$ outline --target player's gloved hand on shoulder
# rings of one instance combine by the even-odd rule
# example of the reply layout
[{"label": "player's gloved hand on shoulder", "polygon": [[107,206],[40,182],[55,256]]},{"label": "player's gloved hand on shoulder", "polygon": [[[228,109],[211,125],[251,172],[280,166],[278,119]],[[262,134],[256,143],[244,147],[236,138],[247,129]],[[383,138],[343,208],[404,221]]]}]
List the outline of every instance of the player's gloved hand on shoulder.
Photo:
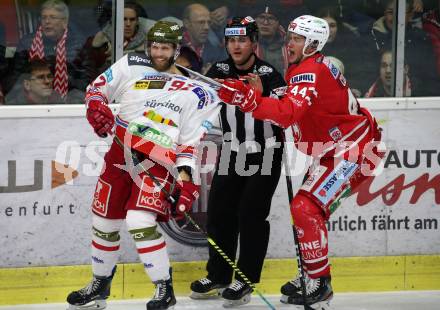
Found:
[{"label": "player's gloved hand on shoulder", "polygon": [[175,210],[174,214],[173,214],[176,219],[181,219],[184,217],[184,213],[190,211],[195,200],[197,200],[199,196],[200,186],[193,183],[189,181],[178,181],[177,184],[177,195],[175,196],[176,202],[174,206]]},{"label": "player's gloved hand on shoulder", "polygon": [[227,104],[232,105],[238,106],[241,111],[246,112],[252,112],[257,108],[259,99],[261,96],[260,92],[249,85],[244,83],[240,80],[226,79],[219,90],[218,95],[221,100]]},{"label": "player's gloved hand on shoulder", "polygon": [[114,125],[114,118],[113,114],[111,110],[106,103],[100,100],[90,100],[88,103],[87,112],[86,116],[88,121],[94,129],[96,134],[101,137],[106,137],[107,135],[112,133],[112,129]]}]

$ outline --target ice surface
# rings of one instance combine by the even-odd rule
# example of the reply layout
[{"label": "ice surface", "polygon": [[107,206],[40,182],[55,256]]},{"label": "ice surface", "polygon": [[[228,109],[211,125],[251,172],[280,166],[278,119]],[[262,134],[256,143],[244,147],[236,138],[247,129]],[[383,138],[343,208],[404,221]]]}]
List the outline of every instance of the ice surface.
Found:
[{"label": "ice surface", "polygon": [[[404,292],[359,293],[342,293],[336,294],[331,304],[331,310],[436,310],[440,309],[440,291],[406,291]],[[224,310],[221,299],[217,300],[204,300],[196,301],[186,297],[177,297],[178,302],[173,310],[196,310],[200,309],[207,310]],[[113,301],[109,301],[106,310],[145,310],[145,306],[146,300],[117,300]],[[0,310],[63,310],[67,309],[67,304],[60,303],[56,304],[23,305],[11,306],[0,306]],[[253,295],[250,304],[238,307],[235,309],[259,310],[270,309],[257,295]],[[279,296],[271,295],[266,296],[276,309],[296,309],[300,310],[304,307],[296,307],[280,303]]]}]

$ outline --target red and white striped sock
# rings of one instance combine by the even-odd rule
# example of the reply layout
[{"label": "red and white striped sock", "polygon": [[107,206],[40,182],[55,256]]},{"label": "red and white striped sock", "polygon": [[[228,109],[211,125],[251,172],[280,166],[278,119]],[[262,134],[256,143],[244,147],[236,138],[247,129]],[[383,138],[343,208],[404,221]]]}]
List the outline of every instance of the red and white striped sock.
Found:
[{"label": "red and white striped sock", "polygon": [[169,272],[170,264],[165,241],[162,235],[160,238],[155,240],[149,241],[144,241],[136,242],[137,249],[140,259],[144,265],[145,270],[148,275],[153,282],[169,278]]},{"label": "red and white striped sock", "polygon": [[130,233],[135,241],[137,250],[141,261],[144,265],[145,271],[153,282],[170,278],[169,277],[169,273],[170,263],[167,251],[165,240],[161,233],[157,231],[156,214],[151,212],[134,210],[128,210],[126,218],[126,223]]},{"label": "red and white striped sock", "polygon": [[116,264],[119,258],[120,238],[119,233],[123,220],[105,219],[93,214],[93,221],[92,252],[92,266],[93,274],[99,276],[110,276],[113,268]]}]

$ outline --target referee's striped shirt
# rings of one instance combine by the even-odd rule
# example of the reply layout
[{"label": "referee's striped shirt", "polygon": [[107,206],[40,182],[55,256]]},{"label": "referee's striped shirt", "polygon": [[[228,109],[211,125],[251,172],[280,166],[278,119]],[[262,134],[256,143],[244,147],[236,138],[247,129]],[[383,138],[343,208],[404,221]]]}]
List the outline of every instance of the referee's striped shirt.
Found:
[{"label": "referee's striped shirt", "polygon": [[[280,128],[267,122],[252,118],[252,113],[244,113],[234,106],[223,104],[220,114],[223,133],[225,138],[227,133],[231,133],[231,147],[233,151],[238,152],[239,146],[245,143],[247,153],[255,153],[270,147],[274,146],[275,142],[280,142]],[[271,65],[255,56],[255,63],[247,70],[239,70],[235,67],[231,58],[224,61],[214,63],[206,74],[208,77],[224,79],[229,78],[237,79],[250,73],[258,74],[261,79],[263,87],[263,96],[275,96],[282,95],[285,90],[286,84],[281,74]]]}]

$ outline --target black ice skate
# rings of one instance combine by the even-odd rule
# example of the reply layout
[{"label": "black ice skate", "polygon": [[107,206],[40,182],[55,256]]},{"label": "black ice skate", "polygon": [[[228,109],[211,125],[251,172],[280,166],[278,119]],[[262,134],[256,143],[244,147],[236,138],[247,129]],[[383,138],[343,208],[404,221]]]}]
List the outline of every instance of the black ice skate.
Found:
[{"label": "black ice skate", "polygon": [[166,280],[162,280],[154,282],[156,289],[154,297],[147,303],[146,308],[148,310],[156,310],[169,309],[173,309],[176,303],[176,299],[174,293],[172,284],[171,269],[170,271],[170,279]]},{"label": "black ice skate", "polygon": [[236,279],[230,286],[223,291],[222,296],[225,300],[223,307],[228,308],[234,307],[246,304],[250,302],[253,289],[248,285]]},{"label": "black ice skate", "polygon": [[94,276],[91,282],[85,287],[77,291],[73,291],[68,295],[67,300],[69,306],[68,310],[93,309],[106,309],[106,300],[110,294],[111,282],[116,270],[116,266],[112,270],[112,275],[108,277],[104,277]]},{"label": "black ice skate", "polygon": [[[296,293],[300,292],[302,288],[301,287],[300,275],[298,274],[295,278],[289,281],[282,286],[280,290],[282,295],[281,300],[282,302],[287,303],[287,301],[288,297],[295,294]],[[304,281],[307,286],[309,279],[306,273],[305,275]]]},{"label": "black ice skate", "polygon": [[190,287],[192,292],[191,293],[190,298],[195,299],[212,299],[219,298],[222,294],[223,290],[228,287],[228,284],[223,284],[215,283],[207,278],[202,278],[202,279],[192,282]]},{"label": "black ice skate", "polygon": [[[313,279],[309,278],[306,285],[306,300],[309,310],[325,310],[329,309],[330,305],[329,305],[333,295],[331,284],[331,277],[319,277],[321,278]],[[295,293],[294,293],[287,298],[287,302],[281,300],[282,302],[290,304],[299,305],[304,305],[304,303],[301,290]]]}]

